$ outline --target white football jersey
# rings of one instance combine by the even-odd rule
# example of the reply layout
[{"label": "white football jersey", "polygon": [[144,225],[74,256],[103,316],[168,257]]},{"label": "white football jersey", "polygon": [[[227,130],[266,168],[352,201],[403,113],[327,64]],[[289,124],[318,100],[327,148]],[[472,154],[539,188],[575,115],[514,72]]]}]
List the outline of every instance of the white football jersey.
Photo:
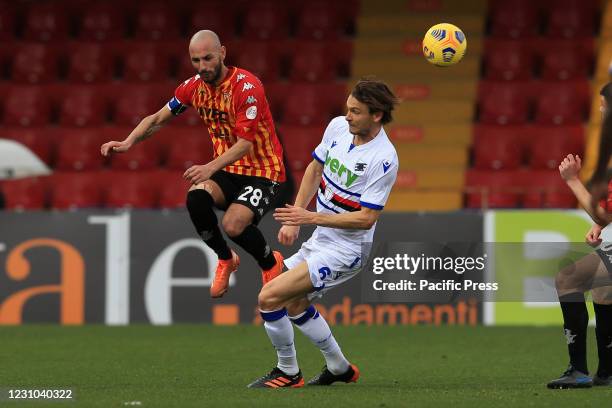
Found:
[{"label": "white football jersey", "polygon": [[[353,136],[349,131],[349,126],[344,115],[331,120],[325,131],[321,142],[312,153],[313,158],[323,164],[324,168],[317,196],[317,212],[326,213],[342,213],[359,210],[363,207],[382,210],[388,198],[396,179],[399,164],[396,150],[388,138],[383,127],[374,139],[365,144],[357,146],[353,145]],[[312,236],[316,241],[341,248],[361,255],[363,242],[372,242],[375,228],[374,224],[369,230],[341,229],[318,226]]]}]

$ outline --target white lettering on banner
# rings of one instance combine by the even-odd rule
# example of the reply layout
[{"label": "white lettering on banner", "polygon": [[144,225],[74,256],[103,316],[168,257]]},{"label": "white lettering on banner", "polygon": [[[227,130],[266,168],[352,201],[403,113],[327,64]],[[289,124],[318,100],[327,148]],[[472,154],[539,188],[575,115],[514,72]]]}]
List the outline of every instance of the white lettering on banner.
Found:
[{"label": "white lettering on banner", "polygon": [[[213,281],[217,262],[217,255],[199,239],[182,239],[172,244],[163,250],[155,260],[152,265],[147,277],[144,296],[145,308],[151,324],[162,324],[166,325],[172,323],[172,300],[171,287],[210,287]],[[185,248],[196,248],[201,250],[206,258],[206,263],[208,266],[208,271],[204,271],[206,278],[178,278],[172,276],[173,266],[174,260],[178,253]],[[233,273],[230,278],[229,285],[234,287],[235,281]],[[208,293],[202,295],[208,297]],[[194,267],[202,267],[198,265]]]},{"label": "white lettering on banner", "polygon": [[88,217],[88,222],[92,224],[104,224],[107,226],[106,243],[106,283],[105,292],[106,296],[105,307],[105,323],[109,325],[125,325],[129,324],[129,317],[130,259],[130,212],[125,212],[119,215],[99,216],[92,216]]}]

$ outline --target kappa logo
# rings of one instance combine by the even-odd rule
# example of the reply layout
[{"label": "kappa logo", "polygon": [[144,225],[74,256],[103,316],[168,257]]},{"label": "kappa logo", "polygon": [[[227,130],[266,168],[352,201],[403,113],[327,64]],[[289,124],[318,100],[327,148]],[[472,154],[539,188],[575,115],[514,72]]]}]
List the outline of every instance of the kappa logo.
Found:
[{"label": "kappa logo", "polygon": [[257,99],[254,96],[250,95],[249,95],[246,100],[246,103],[249,104],[253,104],[257,103]]},{"label": "kappa logo", "polygon": [[235,82],[239,82],[247,76],[244,74],[238,74],[237,77],[237,81]]},{"label": "kappa logo", "polygon": [[243,86],[242,91],[253,89],[255,86],[252,84],[248,82],[246,82]]}]

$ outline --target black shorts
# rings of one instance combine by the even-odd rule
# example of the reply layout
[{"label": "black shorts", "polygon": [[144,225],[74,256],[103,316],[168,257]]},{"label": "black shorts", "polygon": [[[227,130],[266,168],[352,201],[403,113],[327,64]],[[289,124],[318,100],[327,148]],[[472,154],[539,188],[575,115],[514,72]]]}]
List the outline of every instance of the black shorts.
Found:
[{"label": "black shorts", "polygon": [[229,205],[233,203],[237,203],[248,207],[254,213],[254,224],[258,224],[261,219],[273,206],[276,200],[279,191],[280,183],[261,177],[240,175],[221,170],[214,173],[210,179],[218,184],[225,197],[226,205],[222,210],[226,210]]}]

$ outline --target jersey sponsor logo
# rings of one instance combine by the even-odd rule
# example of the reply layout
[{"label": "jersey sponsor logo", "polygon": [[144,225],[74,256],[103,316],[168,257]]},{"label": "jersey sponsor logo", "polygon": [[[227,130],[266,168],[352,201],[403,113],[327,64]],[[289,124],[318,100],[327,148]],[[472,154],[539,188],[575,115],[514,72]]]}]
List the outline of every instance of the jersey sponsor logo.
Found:
[{"label": "jersey sponsor logo", "polygon": [[242,74],[238,74],[237,77],[237,81],[235,82],[239,82],[246,77],[246,75],[241,73]]},{"label": "jersey sponsor logo", "polygon": [[221,123],[228,123],[229,119],[228,113],[213,108],[199,107],[198,110],[200,116],[204,119],[210,121],[217,121],[217,120]]},{"label": "jersey sponsor logo", "polygon": [[[341,184],[348,188],[358,179],[359,175],[354,173],[337,159],[330,156],[329,152],[327,152],[324,167],[328,167],[331,172],[337,174],[340,180]],[[343,181],[343,175],[346,175],[345,179]]]},{"label": "jersey sponsor logo", "polygon": [[246,100],[246,103],[249,104],[253,104],[257,103],[257,99],[254,96],[250,95],[249,95]]},{"label": "jersey sponsor logo", "polygon": [[391,165],[392,164],[388,161],[385,161],[382,163],[383,167],[384,173],[386,173],[390,167]]},{"label": "jersey sponsor logo", "polygon": [[253,118],[254,120],[257,115],[257,108],[256,106],[252,106],[248,108],[246,112],[246,116],[247,118],[252,120]]},{"label": "jersey sponsor logo", "polygon": [[249,82],[245,82],[243,86],[242,91],[253,89],[255,86]]}]

